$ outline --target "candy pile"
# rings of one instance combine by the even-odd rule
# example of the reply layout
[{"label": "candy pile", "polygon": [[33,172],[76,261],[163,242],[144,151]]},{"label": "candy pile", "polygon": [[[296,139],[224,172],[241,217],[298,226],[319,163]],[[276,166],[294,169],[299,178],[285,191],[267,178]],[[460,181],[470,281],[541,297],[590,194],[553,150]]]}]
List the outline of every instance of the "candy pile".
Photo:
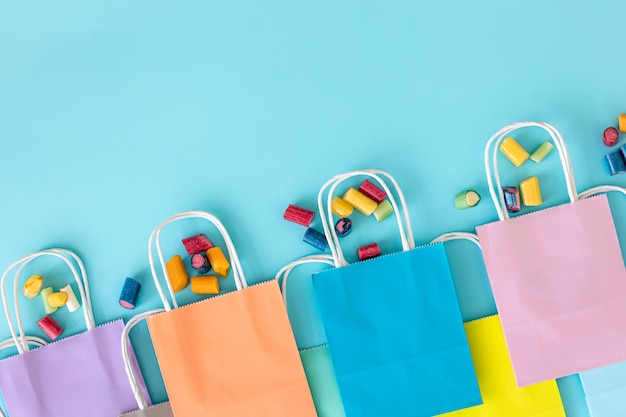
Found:
[{"label": "candy pile", "polygon": [[[605,158],[611,175],[621,174],[626,173],[626,145],[624,145],[615,151],[605,155]],[[618,143],[619,139],[619,132],[626,132],[626,114],[620,114],[618,118],[618,123],[619,131],[614,127],[608,127],[603,134],[603,143],[608,147],[613,147]]]}]

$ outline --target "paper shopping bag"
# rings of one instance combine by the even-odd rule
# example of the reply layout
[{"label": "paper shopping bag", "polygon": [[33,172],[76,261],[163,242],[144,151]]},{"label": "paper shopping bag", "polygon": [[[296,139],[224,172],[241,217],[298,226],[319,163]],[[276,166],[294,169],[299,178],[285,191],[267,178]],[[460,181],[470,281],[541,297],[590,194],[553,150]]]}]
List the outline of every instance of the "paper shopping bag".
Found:
[{"label": "paper shopping bag", "polygon": [[[327,343],[299,350],[300,356],[310,389],[317,413],[318,417],[345,417],[345,414],[330,355]],[[289,275],[296,266],[308,263],[321,263],[329,265],[333,265],[333,260],[331,256],[327,255],[311,255],[297,260],[288,264],[279,271],[275,278],[278,283],[282,279],[282,293],[285,306],[288,307],[287,300],[287,284]]]},{"label": "paper shopping bag", "polygon": [[533,126],[546,130],[555,142],[562,163],[570,198],[569,203],[510,219],[504,205],[497,168],[493,171],[497,184],[493,184],[490,162],[486,164],[490,189],[500,220],[477,228],[486,267],[505,335],[518,385],[523,386],[573,374],[626,359],[626,273],[608,200],[604,195],[580,200],[576,190],[570,163],[563,139],[556,129],[545,123],[528,122],[511,125],[497,132],[488,143],[484,160],[489,161],[490,147],[493,143],[493,160],[496,160],[498,145],[503,138],[517,129]]},{"label": "paper shopping bag", "polygon": [[[166,224],[185,218],[205,218],[216,226],[224,238],[232,266],[232,274],[239,290],[178,308],[171,292],[173,306],[170,305],[162,289],[152,261],[151,266],[155,283],[167,311],[147,318],[147,322],[173,413],[177,417],[194,417],[208,415],[224,417],[258,416],[276,417],[315,416],[315,409],[277,282],[275,280],[248,286],[241,270],[239,259],[229,235],[217,218],[205,212],[185,212],[172,217],[157,228],[151,237],[150,256],[153,238]],[[164,275],[168,279],[165,264],[161,262]],[[157,243],[157,251],[162,262],[162,254]]]},{"label": "paper shopping bag", "polygon": [[[415,248],[404,197],[392,177],[382,171],[364,170],[335,176],[323,186],[318,198],[320,212],[324,214],[323,195],[328,187],[326,214],[321,218],[336,267],[313,275],[313,285],[342,399],[347,416],[429,416],[480,404],[481,399],[446,254],[442,243]],[[364,175],[374,179],[384,188],[397,215],[404,251],[371,259],[348,265],[343,256],[335,230],[328,225],[333,221],[330,206],[333,192],[340,183],[356,175]],[[403,207],[402,217],[391,190],[379,176],[386,176],[394,185]]]},{"label": "paper shopping bag", "polygon": [[[13,268],[20,267],[15,275],[14,286],[18,283],[22,267],[42,256],[54,256],[64,261],[73,274],[80,293],[87,331],[30,351],[26,342],[20,341],[10,316],[6,316],[12,335],[18,347],[19,354],[0,361],[0,390],[5,401],[8,413],[12,417],[32,417],[36,416],[55,417],[113,417],[131,409],[134,405],[133,393],[128,386],[120,344],[120,338],[124,325],[121,319],[96,327],[94,322],[85,270],[81,260],[72,252],[61,249],[49,249],[26,256],[11,265],[4,273],[2,283]],[[18,307],[16,310],[20,334],[22,329]],[[141,389],[147,392],[142,378],[139,383]],[[72,258],[79,267],[80,275],[72,262]],[[3,301],[6,305],[6,294],[3,290]],[[128,354],[134,359],[132,348]]]}]

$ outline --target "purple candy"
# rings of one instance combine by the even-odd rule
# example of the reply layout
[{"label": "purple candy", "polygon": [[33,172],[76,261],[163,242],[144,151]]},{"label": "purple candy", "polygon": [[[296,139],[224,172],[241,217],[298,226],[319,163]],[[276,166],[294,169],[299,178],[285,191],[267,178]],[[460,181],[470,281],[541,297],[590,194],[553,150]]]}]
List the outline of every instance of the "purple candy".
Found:
[{"label": "purple candy", "polygon": [[352,229],[352,221],[348,218],[341,218],[336,222],[335,227],[336,232],[339,237],[344,237],[348,235],[351,231]]}]

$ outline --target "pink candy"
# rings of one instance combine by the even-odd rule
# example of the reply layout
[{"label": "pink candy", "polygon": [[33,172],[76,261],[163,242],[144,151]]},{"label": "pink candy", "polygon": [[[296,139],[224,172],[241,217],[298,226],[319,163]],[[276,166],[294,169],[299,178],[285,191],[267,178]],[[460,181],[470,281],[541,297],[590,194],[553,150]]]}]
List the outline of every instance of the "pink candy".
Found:
[{"label": "pink candy", "polygon": [[289,205],[284,214],[284,219],[306,227],[309,227],[314,217],[315,212],[293,205]]},{"label": "pink candy", "polygon": [[371,182],[365,179],[359,188],[359,191],[376,202],[379,203],[384,200],[387,196],[386,192],[381,189]]},{"label": "pink candy", "polygon": [[358,248],[358,257],[359,261],[361,261],[376,257],[381,255],[381,251],[377,243],[373,243],[368,245]]},{"label": "pink candy", "polygon": [[183,239],[182,242],[189,255],[193,255],[197,253],[204,252],[213,247],[214,245],[206,235],[202,234],[199,234],[194,236]]},{"label": "pink candy", "polygon": [[37,322],[37,324],[46,335],[52,340],[54,340],[63,333],[63,329],[57,322],[53,320],[50,316],[47,315]]}]

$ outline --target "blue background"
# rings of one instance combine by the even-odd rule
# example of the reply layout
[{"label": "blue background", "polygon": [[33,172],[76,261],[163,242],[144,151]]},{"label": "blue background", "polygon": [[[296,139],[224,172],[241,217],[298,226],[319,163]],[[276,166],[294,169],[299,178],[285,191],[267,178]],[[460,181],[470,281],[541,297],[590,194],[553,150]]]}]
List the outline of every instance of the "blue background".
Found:
[{"label": "blue background", "polygon": [[[215,213],[229,228],[250,282],[268,279],[285,263],[316,250],[300,241],[305,228],[284,221],[281,214],[290,202],[314,209],[318,188],[333,174],[369,166],[390,171],[404,188],[418,244],[447,231],[466,230],[497,219],[487,191],[482,152],[488,136],[504,125],[521,120],[543,120],[558,126],[568,143],[579,191],[604,183],[626,185],[625,176],[610,177],[603,159],[602,131],[625,110],[623,31],[615,17],[626,15],[626,3],[617,1],[484,1],[474,2],[356,1],[303,3],[277,0],[249,1],[126,2],[32,1],[0,2],[0,180],[1,268],[27,253],[55,245],[74,249],[86,260],[98,323],[159,306],[159,300],[150,279],[147,263],[147,237],[156,225],[179,210],[200,209]],[[450,258],[465,320],[496,312],[478,251],[467,244],[450,244]],[[517,171],[503,159],[501,164],[504,180],[516,184],[528,175],[539,175],[546,207],[567,201],[555,151],[541,166],[529,162]],[[400,249],[393,221],[377,224],[372,218],[355,217],[356,232],[345,241],[347,251],[377,239],[386,252]],[[291,309],[300,346],[323,342],[321,329],[305,312],[310,303],[308,281],[294,277],[291,296],[305,300]],[[144,326],[132,334],[155,402],[166,398]],[[219,242],[213,229],[194,221],[173,227],[163,235],[167,256],[183,252],[179,239],[203,231]],[[559,380],[568,416],[587,416],[578,377]],[[136,312],[122,309],[117,302],[125,276],[134,276],[144,284]],[[56,289],[71,279],[57,263],[41,261],[31,271],[42,273]],[[476,209],[457,211],[453,204],[454,194],[472,187],[484,197]],[[22,303],[28,333],[41,334],[33,323],[44,314],[38,302]],[[622,243],[626,233],[623,196],[611,199]],[[529,151],[547,138],[540,131],[530,130],[516,137]],[[80,316],[54,313],[69,334],[81,331]],[[0,336],[9,337],[8,326],[1,324]],[[180,295],[183,302],[193,299],[188,290]]]}]

